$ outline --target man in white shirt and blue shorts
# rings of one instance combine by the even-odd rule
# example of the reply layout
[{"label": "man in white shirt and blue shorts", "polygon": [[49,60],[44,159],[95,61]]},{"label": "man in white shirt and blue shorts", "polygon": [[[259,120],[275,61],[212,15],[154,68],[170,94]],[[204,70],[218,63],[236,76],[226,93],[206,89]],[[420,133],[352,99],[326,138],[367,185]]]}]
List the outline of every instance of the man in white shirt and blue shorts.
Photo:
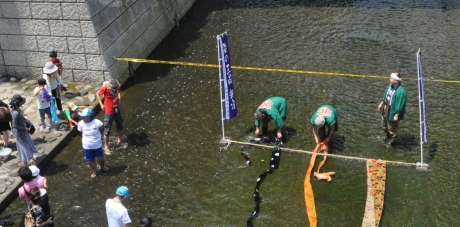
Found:
[{"label": "man in white shirt and blue shorts", "polygon": [[105,166],[104,154],[102,147],[101,133],[102,133],[104,129],[103,124],[100,120],[93,118],[93,111],[88,108],[82,111],[79,115],[82,119],[82,120],[78,122],[78,129],[82,134],[82,142],[83,150],[85,155],[85,159],[89,162],[89,165],[93,172],[91,178],[97,177],[97,166],[95,160],[97,157],[101,171],[107,171],[109,168]]}]

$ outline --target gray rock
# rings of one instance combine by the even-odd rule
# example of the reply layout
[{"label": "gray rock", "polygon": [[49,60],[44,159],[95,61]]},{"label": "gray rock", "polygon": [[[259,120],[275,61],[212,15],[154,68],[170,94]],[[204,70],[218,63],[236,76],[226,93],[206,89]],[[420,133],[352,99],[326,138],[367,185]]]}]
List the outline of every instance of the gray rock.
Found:
[{"label": "gray rock", "polygon": [[86,90],[90,90],[92,87],[93,86],[87,85],[82,89]]},{"label": "gray rock", "polygon": [[25,82],[26,85],[30,85],[37,84],[37,80],[30,80]]},{"label": "gray rock", "polygon": [[3,194],[6,190],[7,187],[5,183],[1,183],[3,184],[0,184],[0,194]]},{"label": "gray rock", "polygon": [[63,84],[63,87],[68,88],[70,86],[67,84]]},{"label": "gray rock", "polygon": [[90,102],[94,102],[96,98],[95,99],[95,94],[90,94],[86,97],[88,98]]},{"label": "gray rock", "polygon": [[80,85],[76,85],[75,88],[76,89],[78,90],[83,88],[84,87],[86,86],[84,85],[78,84]]},{"label": "gray rock", "polygon": [[11,170],[7,168],[0,167],[0,174],[3,174],[10,173]]},{"label": "gray rock", "polygon": [[33,114],[37,112],[36,110],[30,109],[29,108],[25,111],[24,112],[26,115]]},{"label": "gray rock", "polygon": [[30,88],[28,87],[30,86],[25,86],[21,88],[23,89],[21,90],[25,91]]},{"label": "gray rock", "polygon": [[84,98],[80,96],[76,96],[78,97],[76,97],[74,98],[80,101],[83,101],[84,99]]},{"label": "gray rock", "polygon": [[69,98],[67,99],[73,98],[74,94],[75,93],[71,90],[70,90],[66,92],[64,96],[66,97],[64,98]]},{"label": "gray rock", "polygon": [[[11,171],[9,175],[11,177],[18,177],[18,171],[20,167],[15,167],[11,168]],[[16,159],[16,160],[20,161],[17,159]]]},{"label": "gray rock", "polygon": [[0,93],[2,93],[6,92],[6,88],[0,87]]},{"label": "gray rock", "polygon": [[8,86],[10,90],[15,89],[13,88],[17,88],[20,86],[17,84],[12,84]]},{"label": "gray rock", "polygon": [[22,95],[26,92],[22,90],[16,90],[12,91],[13,94],[17,94]]},{"label": "gray rock", "polygon": [[8,80],[11,82],[16,82],[17,80],[17,78],[16,77],[12,77]]},{"label": "gray rock", "polygon": [[87,94],[88,93],[87,90],[81,90],[78,92],[79,96],[83,96]]},{"label": "gray rock", "polygon": [[23,78],[22,80],[21,78],[21,82],[25,83],[26,82],[29,80],[27,78]]},{"label": "gray rock", "polygon": [[8,177],[6,180],[5,184],[8,186],[12,185],[15,181],[15,178],[11,177]]}]

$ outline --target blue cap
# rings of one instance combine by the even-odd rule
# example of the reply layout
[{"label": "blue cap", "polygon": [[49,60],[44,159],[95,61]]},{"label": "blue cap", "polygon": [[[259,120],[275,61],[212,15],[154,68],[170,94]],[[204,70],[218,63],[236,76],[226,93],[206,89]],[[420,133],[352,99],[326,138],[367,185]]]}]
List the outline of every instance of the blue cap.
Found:
[{"label": "blue cap", "polygon": [[91,109],[87,108],[85,109],[80,113],[79,114],[80,117],[86,117],[91,116],[93,115],[93,111]]},{"label": "blue cap", "polygon": [[119,196],[125,197],[126,196],[130,196],[128,188],[125,186],[121,186],[116,190],[116,194]]}]

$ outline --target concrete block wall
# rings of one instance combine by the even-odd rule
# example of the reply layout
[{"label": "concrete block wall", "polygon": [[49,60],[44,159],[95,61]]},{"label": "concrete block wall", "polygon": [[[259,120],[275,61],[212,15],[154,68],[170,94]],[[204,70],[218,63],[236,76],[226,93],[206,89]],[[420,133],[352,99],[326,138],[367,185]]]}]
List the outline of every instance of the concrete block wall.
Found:
[{"label": "concrete block wall", "polygon": [[0,74],[4,74],[35,78],[41,77],[43,67],[51,50],[58,50],[58,57],[64,62],[64,80],[98,83],[111,78],[127,78],[128,66],[126,62],[115,61],[112,57],[123,57],[146,58],[175,25],[174,21],[183,17],[195,0],[51,0],[1,0],[0,5]]}]

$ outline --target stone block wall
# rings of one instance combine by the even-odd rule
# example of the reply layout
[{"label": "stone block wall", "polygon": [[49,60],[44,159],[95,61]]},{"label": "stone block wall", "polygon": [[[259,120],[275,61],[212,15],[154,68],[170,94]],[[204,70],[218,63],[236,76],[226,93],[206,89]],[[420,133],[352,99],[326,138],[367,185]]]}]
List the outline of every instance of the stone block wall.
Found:
[{"label": "stone block wall", "polygon": [[114,57],[146,58],[175,25],[175,21],[183,17],[195,0],[52,0],[0,0],[0,74],[14,75],[20,77],[39,78],[42,74],[42,69],[47,59],[50,51],[56,50],[59,58],[63,61],[64,71],[64,80],[98,83],[111,78],[126,78],[128,73],[128,66],[126,62],[114,61]]}]

